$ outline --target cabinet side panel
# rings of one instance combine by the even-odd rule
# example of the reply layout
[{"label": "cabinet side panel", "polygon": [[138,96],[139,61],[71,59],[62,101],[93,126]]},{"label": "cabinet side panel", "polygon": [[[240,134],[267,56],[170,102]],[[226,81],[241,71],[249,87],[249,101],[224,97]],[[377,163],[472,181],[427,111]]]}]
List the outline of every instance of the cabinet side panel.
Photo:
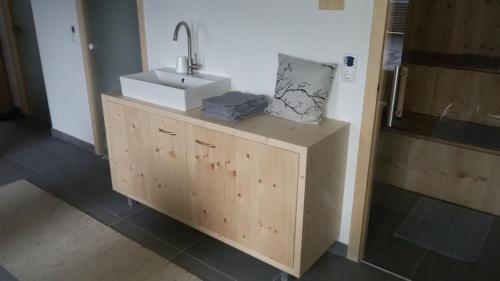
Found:
[{"label": "cabinet side panel", "polygon": [[305,272],[339,237],[345,178],[348,144],[349,126],[345,127],[312,147],[308,151],[306,185],[304,203],[302,247],[301,256],[301,274]]},{"label": "cabinet side panel", "polygon": [[103,102],[104,109],[105,123],[110,167],[112,179],[113,187],[116,190],[122,190],[129,193],[132,193],[132,183],[129,171],[130,160],[128,152],[126,154],[127,149],[124,110],[124,106],[108,101]]}]

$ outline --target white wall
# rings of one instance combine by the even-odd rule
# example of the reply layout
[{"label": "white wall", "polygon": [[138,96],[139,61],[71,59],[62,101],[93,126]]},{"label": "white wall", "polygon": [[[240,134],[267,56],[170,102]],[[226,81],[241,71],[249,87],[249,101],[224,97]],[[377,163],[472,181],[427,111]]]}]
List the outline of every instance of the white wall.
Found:
[{"label": "white wall", "polygon": [[32,6],[42,65],[52,124],[53,128],[64,133],[89,143],[93,143],[93,135],[87,90],[81,46],[77,35],[75,41],[71,29],[71,25],[78,31],[78,24],[75,0],[32,0]]},{"label": "white wall", "polygon": [[273,92],[277,67],[277,52],[319,61],[340,63],[345,52],[359,55],[358,76],[357,82],[353,84],[341,83],[337,77],[327,108],[327,116],[351,122],[351,129],[340,241],[348,244],[355,178],[355,174],[362,110],[373,4],[373,0],[348,0],[344,11],[319,11],[317,0],[171,0],[145,0],[146,33],[150,68],[158,68],[168,66],[175,66],[177,56],[186,54],[187,50],[184,30],[178,42],[171,41],[175,25],[181,20],[185,20],[191,25],[196,41],[195,45],[205,72],[232,77],[233,89],[272,95]]}]

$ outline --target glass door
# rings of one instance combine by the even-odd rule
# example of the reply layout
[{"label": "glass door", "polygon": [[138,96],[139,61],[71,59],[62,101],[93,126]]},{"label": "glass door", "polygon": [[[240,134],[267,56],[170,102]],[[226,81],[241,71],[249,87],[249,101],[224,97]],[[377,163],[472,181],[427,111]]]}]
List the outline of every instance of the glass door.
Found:
[{"label": "glass door", "polygon": [[498,261],[492,258],[500,256],[500,247],[495,246],[500,235],[500,136],[500,16],[500,3],[495,1],[435,0],[392,0],[385,47],[383,71],[380,86],[383,91],[384,115],[378,136],[374,169],[373,192],[364,260],[410,280],[499,280]]}]

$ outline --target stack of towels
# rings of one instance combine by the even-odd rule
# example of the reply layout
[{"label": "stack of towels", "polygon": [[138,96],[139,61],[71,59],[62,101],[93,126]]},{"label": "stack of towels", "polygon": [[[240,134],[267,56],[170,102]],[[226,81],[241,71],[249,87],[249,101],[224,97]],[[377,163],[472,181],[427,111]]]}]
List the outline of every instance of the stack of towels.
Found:
[{"label": "stack of towels", "polygon": [[204,99],[202,105],[202,110],[203,114],[210,117],[214,117],[233,122],[237,122],[260,113],[264,111],[268,104],[267,99],[265,95],[256,95],[244,93],[236,91],[232,91],[219,96]]}]

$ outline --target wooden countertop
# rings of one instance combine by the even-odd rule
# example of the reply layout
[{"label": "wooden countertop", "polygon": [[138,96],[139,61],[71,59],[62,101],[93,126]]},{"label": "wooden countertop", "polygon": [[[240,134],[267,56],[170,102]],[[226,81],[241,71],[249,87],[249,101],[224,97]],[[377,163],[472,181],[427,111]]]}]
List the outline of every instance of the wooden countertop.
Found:
[{"label": "wooden countertop", "polygon": [[245,138],[259,142],[288,149],[294,151],[301,152],[340,130],[349,125],[347,122],[331,119],[325,119],[318,125],[303,124],[269,115],[264,114],[253,117],[243,121],[234,123],[204,116],[199,109],[190,110],[185,112],[123,96],[120,92],[103,93],[103,99],[139,109],[143,109],[160,115],[180,121],[216,130],[225,133]]}]

